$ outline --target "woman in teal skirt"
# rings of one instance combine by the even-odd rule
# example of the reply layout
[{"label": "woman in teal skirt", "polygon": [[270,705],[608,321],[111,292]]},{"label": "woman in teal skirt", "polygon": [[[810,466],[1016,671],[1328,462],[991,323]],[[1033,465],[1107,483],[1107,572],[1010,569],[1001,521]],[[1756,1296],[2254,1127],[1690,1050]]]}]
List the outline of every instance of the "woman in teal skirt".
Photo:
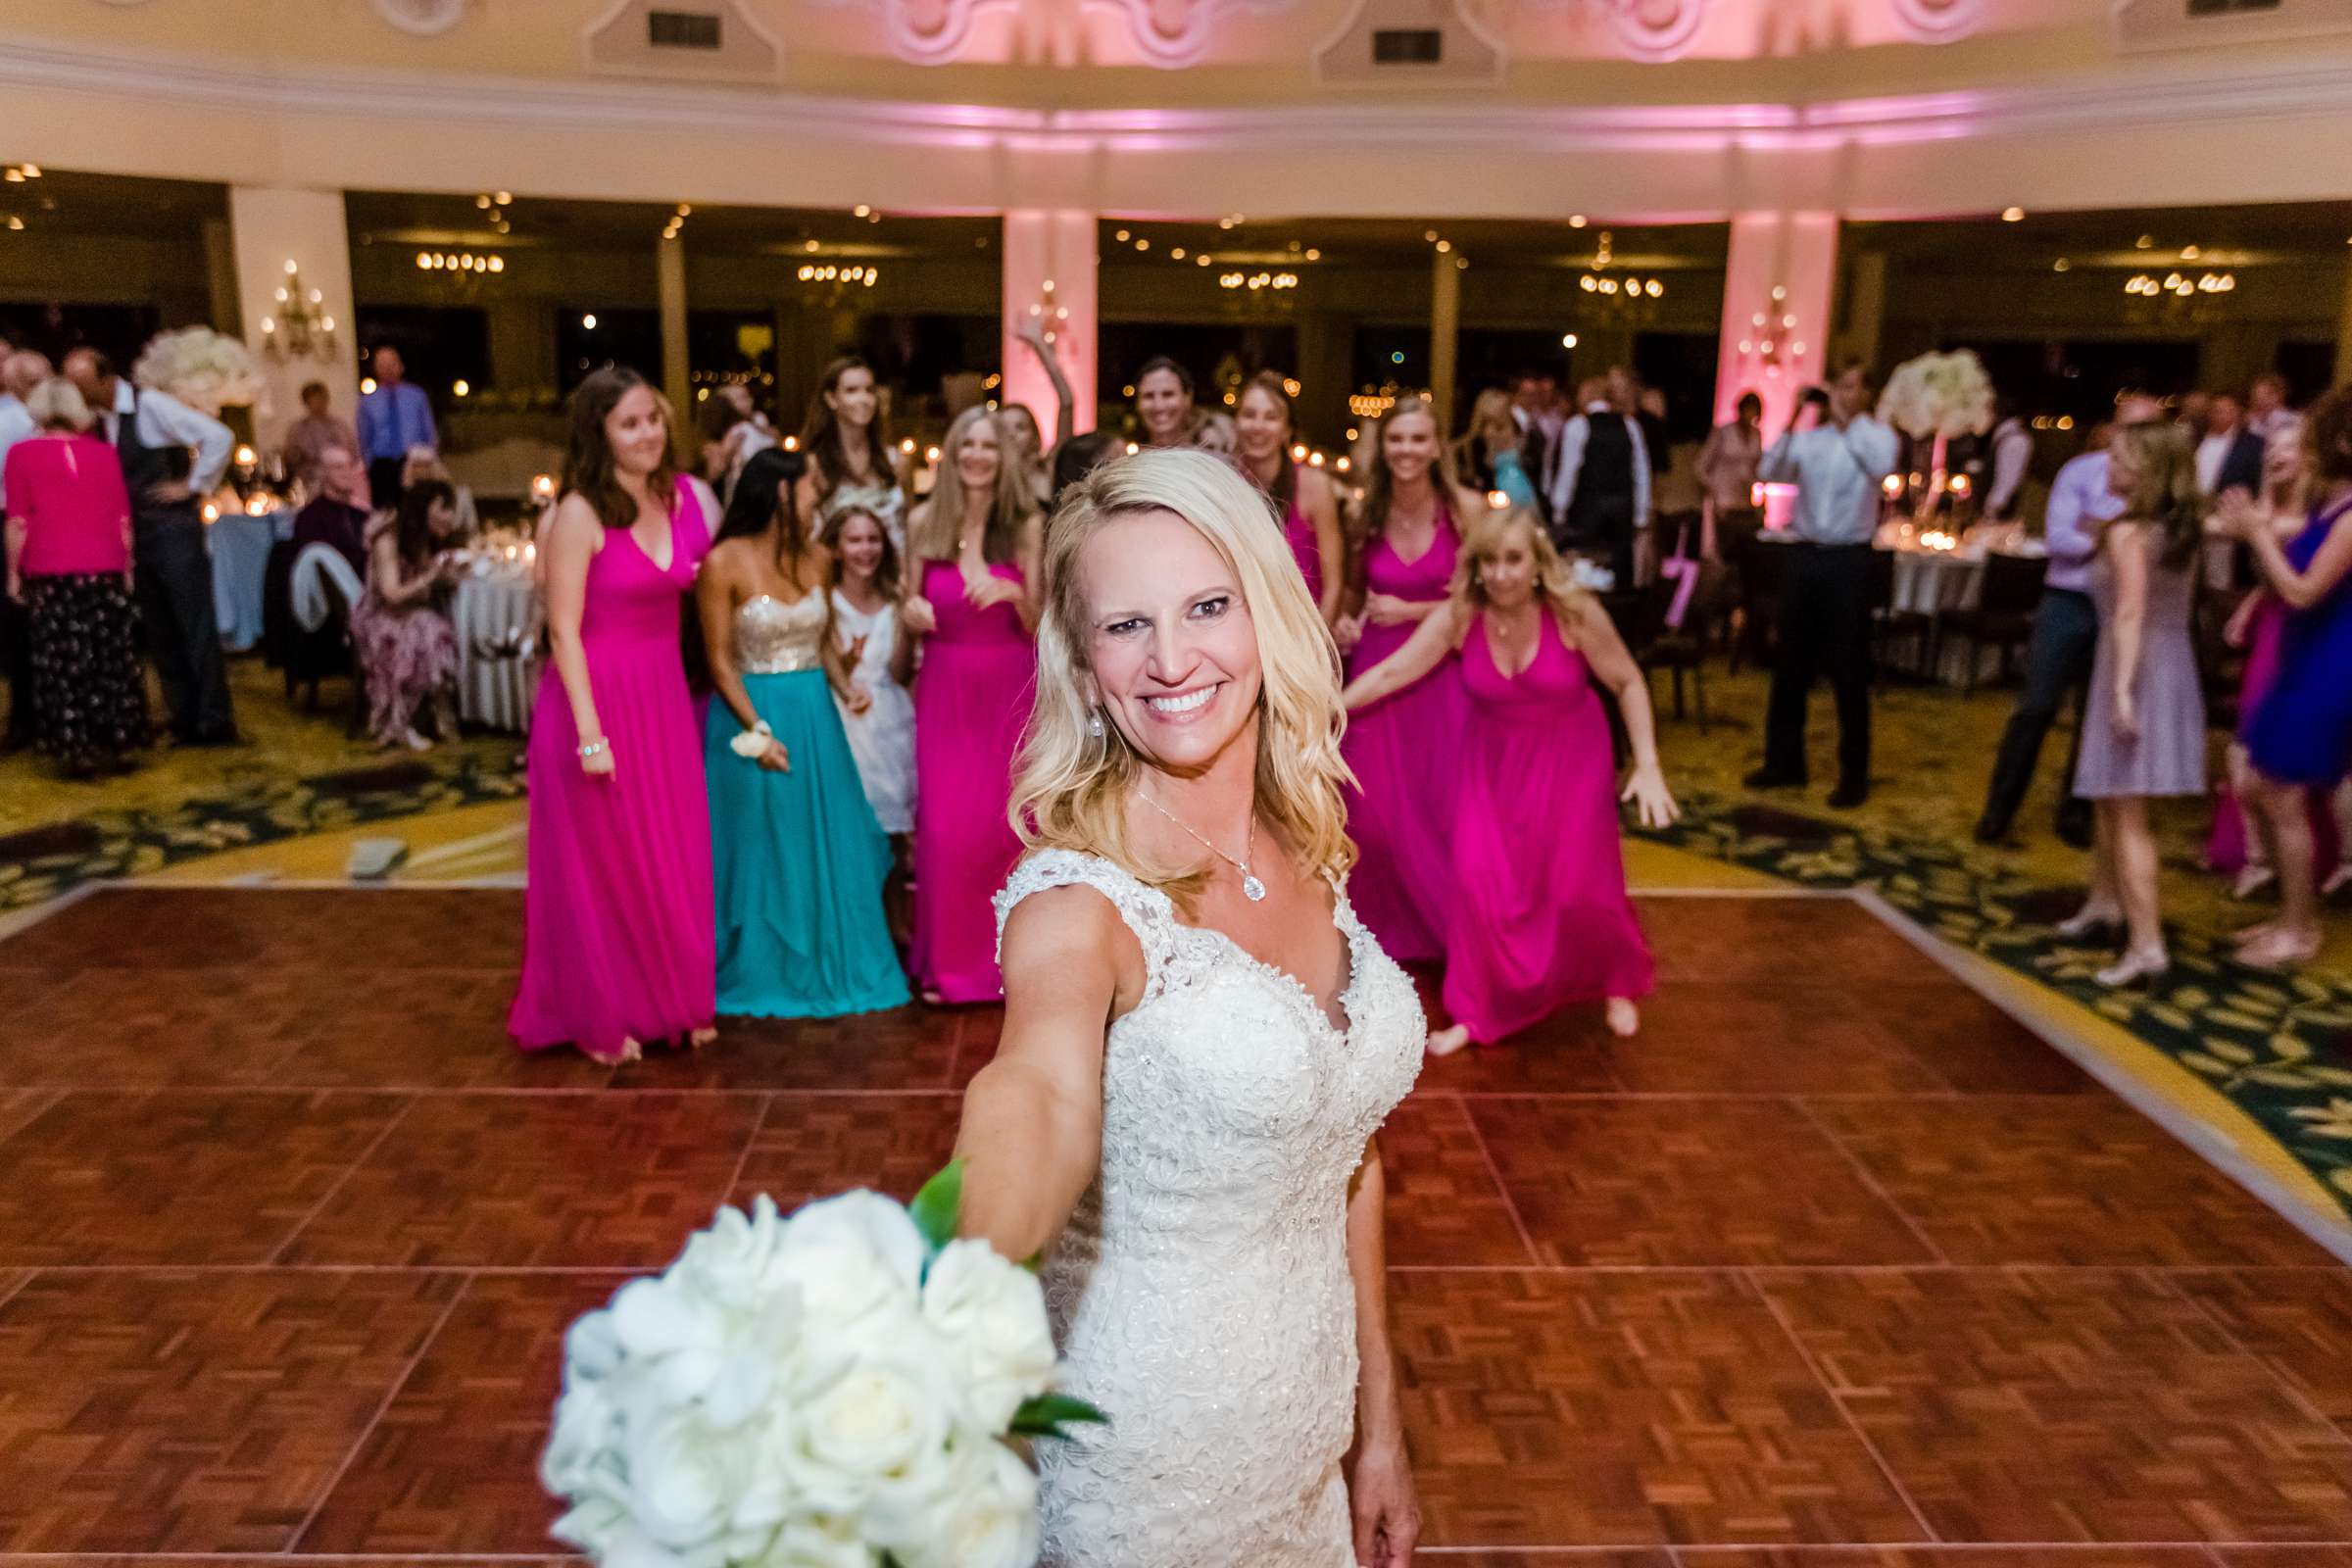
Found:
[{"label": "woman in teal skirt", "polygon": [[862,708],[834,637],[828,554],[800,516],[793,490],[805,464],[800,454],[770,449],[747,462],[696,589],[714,698],[705,716],[705,759],[711,821],[716,916],[718,1012],[729,1015],[819,1018],[906,1004],[909,994],[886,926],[882,897],[893,854],[865,795],[834,700],[836,690],[853,712]]}]

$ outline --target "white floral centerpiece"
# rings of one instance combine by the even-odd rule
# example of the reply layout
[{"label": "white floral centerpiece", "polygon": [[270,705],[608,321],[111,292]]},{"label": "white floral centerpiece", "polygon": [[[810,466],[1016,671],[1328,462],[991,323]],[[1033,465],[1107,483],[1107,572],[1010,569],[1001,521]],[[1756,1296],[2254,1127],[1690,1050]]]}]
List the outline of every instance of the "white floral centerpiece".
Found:
[{"label": "white floral centerpiece", "polygon": [[132,380],[137,386],[161,392],[215,418],[223,407],[252,405],[261,395],[264,381],[258,364],[243,342],[200,326],[161,333],[150,341],[132,368]]},{"label": "white floral centerpiece", "polygon": [[540,1471],[547,1490],[570,1505],[552,1532],[609,1568],[1029,1568],[1040,1552],[1035,1479],[1008,1437],[1062,1438],[1064,1425],[1103,1419],[1090,1404],[1052,1392],[1057,1361],[1037,1278],[979,1241],[953,1240],[961,1170],[951,1164],[907,1206],[862,1190],[813,1203],[784,1219],[764,1195],[747,1212],[724,1206],[662,1274],[631,1282],[567,1332],[564,1390]]},{"label": "white floral centerpiece", "polygon": [[1890,375],[1878,406],[1879,417],[1917,439],[1944,438],[1983,433],[1992,427],[1994,407],[1994,389],[1976,353],[1963,349],[1949,354],[1929,353],[1905,362]]},{"label": "white floral centerpiece", "polygon": [[1932,441],[1931,481],[1918,506],[1922,520],[1934,514],[1947,486],[1946,443],[1959,436],[1984,434],[1993,424],[1994,391],[1982,363],[1973,351],[1964,349],[1949,353],[1926,353],[1900,365],[1888,379],[1878,405],[1878,417],[1917,440]]}]

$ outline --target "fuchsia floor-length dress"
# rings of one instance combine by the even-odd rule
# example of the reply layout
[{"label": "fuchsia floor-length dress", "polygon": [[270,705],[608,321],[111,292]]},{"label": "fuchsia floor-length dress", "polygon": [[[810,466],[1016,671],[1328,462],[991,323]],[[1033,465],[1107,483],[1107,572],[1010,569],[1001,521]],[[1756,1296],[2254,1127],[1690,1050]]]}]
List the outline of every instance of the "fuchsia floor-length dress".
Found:
[{"label": "fuchsia floor-length dress", "polygon": [[526,1051],[571,1042],[595,1056],[613,1056],[629,1037],[648,1044],[711,1024],[715,1009],[715,915],[710,823],[699,727],[686,684],[680,649],[680,605],[711,541],[692,486],[680,479],[672,512],[670,564],[659,567],[628,529],[608,529],[587,572],[581,638],[597,713],[617,764],[612,776],[589,776],[576,757],[579,739],[566,691],[552,664],[539,683],[527,752],[529,808],[522,971],[508,1029]]},{"label": "fuchsia floor-length dress", "polygon": [[1611,730],[1582,655],[1568,645],[1552,614],[1544,613],[1533,662],[1516,676],[1505,676],[1494,659],[1483,614],[1473,621],[1460,660],[1470,711],[1459,754],[1460,786],[1452,816],[1451,864],[1454,891],[1442,998],[1447,1012],[1479,1042],[1500,1041],[1567,1005],[1614,997],[1640,998],[1653,986],[1653,963],[1625,884]]},{"label": "fuchsia floor-length dress", "polygon": [[[1036,659],[1034,640],[1009,603],[976,611],[967,601],[961,567],[951,560],[926,564],[920,589],[937,615],[914,688],[916,783],[914,925],[910,958],[918,987],[951,1003],[996,1002],[1003,995],[993,903],[1020,853],[1006,816],[1013,760],[1033,703]],[[1018,566],[999,563],[991,572],[1016,584],[1023,579]]]},{"label": "fuchsia floor-length dress", "polygon": [[[1350,714],[1343,749],[1361,785],[1348,799],[1348,828],[1361,853],[1349,882],[1349,897],[1360,918],[1391,956],[1402,961],[1428,961],[1444,956],[1447,895],[1452,879],[1447,842],[1459,765],[1456,751],[1466,714],[1458,659],[1451,655],[1414,685]],[[1371,543],[1365,566],[1368,591],[1423,603],[1446,598],[1460,544],[1450,514],[1441,507],[1435,540],[1416,560],[1403,561],[1384,535]],[[1346,668],[1350,679],[1380,663],[1409,640],[1419,623],[1366,624]]]},{"label": "fuchsia floor-length dress", "polygon": [[1323,564],[1314,523],[1294,500],[1290,505],[1284,523],[1284,534],[1306,584],[1310,598],[1320,607],[1324,587]]}]

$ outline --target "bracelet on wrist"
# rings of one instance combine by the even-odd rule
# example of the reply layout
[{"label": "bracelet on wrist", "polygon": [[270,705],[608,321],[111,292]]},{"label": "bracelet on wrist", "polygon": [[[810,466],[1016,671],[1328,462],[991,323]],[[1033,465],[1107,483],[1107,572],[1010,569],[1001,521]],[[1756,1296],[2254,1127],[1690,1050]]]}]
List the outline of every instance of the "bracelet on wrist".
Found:
[{"label": "bracelet on wrist", "polygon": [[577,749],[578,757],[584,761],[609,752],[610,748],[609,742],[601,737],[581,744]]},{"label": "bracelet on wrist", "polygon": [[752,728],[744,730],[730,740],[730,748],[737,756],[755,761],[764,755],[773,743],[772,731],[765,720],[758,720]]}]

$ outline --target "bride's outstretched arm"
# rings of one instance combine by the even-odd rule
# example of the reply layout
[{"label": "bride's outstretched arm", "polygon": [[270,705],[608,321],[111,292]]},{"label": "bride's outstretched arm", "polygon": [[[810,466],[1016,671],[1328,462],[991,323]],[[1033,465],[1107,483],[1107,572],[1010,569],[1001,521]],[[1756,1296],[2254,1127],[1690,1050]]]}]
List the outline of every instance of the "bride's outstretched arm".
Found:
[{"label": "bride's outstretched arm", "polygon": [[1410,1561],[1421,1524],[1404,1442],[1395,1364],[1388,1330],[1385,1248],[1385,1173],[1376,1143],[1370,1143],[1351,1183],[1347,1221],[1347,1247],[1356,1304],[1356,1332],[1359,1365],[1356,1458],[1349,1488],[1356,1562],[1371,1568],[1401,1568]]},{"label": "bride's outstretched arm", "polygon": [[1006,920],[1002,950],[1007,1010],[996,1057],[975,1077],[965,1095],[956,1154],[964,1163],[960,1232],[986,1241],[1016,1262],[1039,1255],[1056,1237],[1098,1171],[1101,1153],[1102,1111],[1102,1069],[1106,1028],[1116,1008],[1135,1000],[1129,984],[1140,990],[1142,955],[1111,906],[1090,889],[1075,886],[1045,890],[1023,900]]}]

